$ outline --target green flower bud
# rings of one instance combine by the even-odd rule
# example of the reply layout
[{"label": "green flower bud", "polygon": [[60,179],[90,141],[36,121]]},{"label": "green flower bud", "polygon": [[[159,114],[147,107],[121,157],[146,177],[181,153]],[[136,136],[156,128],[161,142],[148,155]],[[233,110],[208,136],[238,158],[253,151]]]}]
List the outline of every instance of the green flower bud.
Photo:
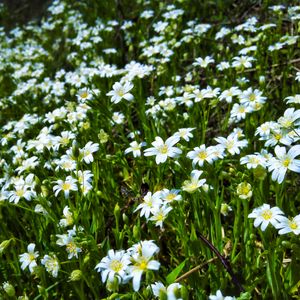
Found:
[{"label": "green flower bud", "polygon": [[114,215],[116,220],[118,221],[120,217],[120,205],[119,207],[118,202],[115,206],[114,211]]},{"label": "green flower bud", "polygon": [[13,286],[13,285],[8,282],[4,282],[3,284],[3,288],[5,292],[6,292],[9,297],[14,297],[15,295],[15,290]]},{"label": "green flower bud", "polygon": [[140,227],[135,225],[133,227],[133,235],[134,239],[139,240],[140,240]]},{"label": "green flower bud", "polygon": [[9,245],[11,241],[11,239],[9,240],[4,240],[0,245],[0,253],[1,255],[4,251]]},{"label": "green flower bud", "polygon": [[82,279],[82,271],[78,269],[77,270],[73,270],[69,278],[70,281],[78,281]]}]

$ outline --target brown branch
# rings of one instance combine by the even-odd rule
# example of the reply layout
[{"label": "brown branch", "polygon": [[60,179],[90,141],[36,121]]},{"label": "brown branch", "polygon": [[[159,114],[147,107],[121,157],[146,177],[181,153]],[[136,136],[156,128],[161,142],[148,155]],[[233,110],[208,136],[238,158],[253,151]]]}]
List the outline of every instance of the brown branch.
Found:
[{"label": "brown branch", "polygon": [[199,270],[200,269],[201,269],[208,264],[217,260],[219,258],[215,257],[213,258],[212,258],[205,262],[193,268],[175,280],[175,282],[178,282],[187,278],[188,277],[193,273]]}]

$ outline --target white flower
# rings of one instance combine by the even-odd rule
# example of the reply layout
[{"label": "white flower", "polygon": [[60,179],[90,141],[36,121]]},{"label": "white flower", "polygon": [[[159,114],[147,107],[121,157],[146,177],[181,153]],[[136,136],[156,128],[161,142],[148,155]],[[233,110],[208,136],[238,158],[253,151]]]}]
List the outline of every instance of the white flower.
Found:
[{"label": "white flower", "polygon": [[37,264],[35,259],[39,256],[37,250],[36,252],[34,251],[35,245],[34,243],[30,243],[27,248],[28,253],[24,253],[18,256],[21,258],[19,259],[22,264],[21,267],[22,271],[23,270],[27,267],[29,267],[30,272],[32,273],[35,266],[36,268]]},{"label": "white flower", "polygon": [[133,100],[133,96],[129,91],[133,88],[133,84],[130,82],[128,81],[124,83],[126,84],[119,83],[121,82],[116,82],[113,86],[113,90],[106,94],[108,96],[112,96],[111,101],[116,104],[117,103],[119,103],[123,98],[127,100],[127,101],[131,101]]},{"label": "white flower", "polygon": [[179,300],[183,298],[177,298],[178,290],[181,289],[182,285],[178,283],[173,283],[166,288],[161,282],[156,282],[155,284],[151,284],[151,286],[153,293],[156,297],[160,297],[162,294],[167,296],[166,300]]},{"label": "white flower", "polygon": [[123,114],[119,112],[114,112],[112,118],[112,123],[115,124],[121,124],[123,123],[125,118],[124,114]]},{"label": "white flower", "polygon": [[173,208],[167,205],[163,205],[159,207],[157,206],[153,207],[153,208],[151,211],[152,215],[153,215],[150,219],[151,221],[155,221],[155,225],[160,227],[161,229],[163,226],[163,222],[166,218],[168,214],[172,209]]},{"label": "white flower", "polygon": [[77,99],[82,102],[85,102],[87,100],[91,100],[93,96],[92,93],[92,92],[85,88],[86,89],[80,89],[76,95]]},{"label": "white flower", "polygon": [[202,187],[206,181],[206,179],[200,179],[199,181],[199,178],[203,172],[204,171],[194,170],[191,172],[191,176],[190,180],[187,180],[183,182],[182,190],[187,192],[191,193],[195,192],[198,188]]},{"label": "white flower", "polygon": [[270,222],[275,228],[277,226],[278,222],[285,218],[283,215],[284,213],[277,207],[270,208],[270,204],[263,204],[262,206],[254,209],[253,212],[248,215],[248,218],[254,218],[254,226],[256,227],[261,226],[261,231],[265,231]]},{"label": "white flower", "polygon": [[286,109],[283,116],[278,119],[278,123],[282,128],[287,129],[288,129],[294,126],[295,125],[299,125],[299,122],[295,122],[300,118],[300,110],[295,110],[295,108],[289,108],[287,109]]},{"label": "white flower", "polygon": [[108,255],[101,260],[100,263],[97,264],[95,268],[97,272],[101,272],[101,276],[103,284],[108,278],[108,281],[113,282],[113,281],[116,276],[119,282],[127,276],[126,271],[127,267],[131,264],[130,257],[127,253],[126,255],[125,250],[115,251],[111,249],[111,250],[108,251]]},{"label": "white flower", "polygon": [[167,159],[167,157],[176,157],[182,153],[182,152],[179,148],[175,147],[172,147],[181,139],[177,136],[171,136],[164,142],[161,137],[156,137],[154,142],[152,144],[154,147],[146,149],[144,152],[145,157],[146,156],[151,156],[155,155],[156,157],[156,162],[157,164],[164,163]]},{"label": "white flower", "polygon": [[41,261],[42,264],[45,265],[47,272],[51,273],[52,276],[56,278],[58,276],[58,272],[60,268],[58,259],[57,258],[55,255],[51,256],[47,255],[45,255],[43,259]]},{"label": "white flower", "polygon": [[160,198],[166,202],[166,203],[170,203],[174,201],[180,201],[182,200],[182,196],[179,194],[180,190],[178,189],[174,189],[170,190],[165,188],[161,191]]},{"label": "white flower", "polygon": [[300,215],[298,215],[292,219],[289,219],[285,217],[281,219],[279,223],[276,226],[277,229],[280,229],[278,233],[280,234],[284,234],[292,232],[296,235],[299,235],[300,233]]},{"label": "white flower", "polygon": [[286,149],[285,147],[281,147],[277,145],[274,150],[277,157],[273,157],[269,160],[268,165],[269,165],[268,170],[273,172],[272,173],[272,180],[276,181],[280,184],[283,182],[286,172],[288,169],[295,172],[300,173],[300,160],[294,158],[299,155],[300,155],[300,145],[292,146],[286,154]]},{"label": "white flower", "polygon": [[300,104],[300,94],[296,94],[295,96],[290,96],[285,98],[285,100],[288,100],[287,103],[291,103]]},{"label": "white flower", "polygon": [[149,191],[143,199],[143,203],[139,204],[137,208],[136,208],[134,212],[138,211],[136,210],[141,210],[140,214],[141,218],[144,214],[147,220],[148,219],[149,219],[151,211],[154,207],[158,207],[162,204],[162,200],[160,198],[160,192],[157,192],[152,195],[151,191],[150,193]]},{"label": "white flower", "polygon": [[246,147],[248,143],[247,140],[243,140],[239,141],[238,139],[238,135],[233,133],[231,133],[227,138],[221,137],[219,137],[215,138],[216,141],[225,148],[231,155],[238,154],[240,153],[240,148]]},{"label": "white flower", "polygon": [[133,285],[134,291],[138,291],[140,287],[141,280],[142,274],[148,270],[158,270],[160,267],[160,263],[157,261],[152,259],[153,255],[157,252],[157,247],[148,247],[148,244],[142,242],[140,250],[138,253],[133,253],[132,255],[132,259],[133,265],[129,266],[129,270],[128,271],[130,276],[133,277]]},{"label": "white flower", "polygon": [[185,140],[185,141],[189,141],[193,136],[194,135],[190,132],[196,128],[181,128],[173,135],[176,136],[177,136]]},{"label": "white flower", "polygon": [[58,180],[54,182],[58,184],[53,187],[53,191],[55,192],[55,196],[57,196],[61,190],[62,191],[63,191],[66,199],[67,198],[69,197],[69,192],[72,191],[77,191],[78,189],[77,184],[77,180],[75,179],[71,176],[67,176],[65,181],[61,180]]},{"label": "white flower", "polygon": [[70,230],[68,230],[68,234],[59,235],[55,235],[59,238],[58,239],[56,242],[57,245],[62,246],[66,246],[66,250],[68,254],[68,259],[72,259],[75,255],[76,258],[78,258],[78,253],[80,253],[82,251],[80,247],[77,247],[77,246],[74,240],[73,235],[74,237],[76,233],[74,229]]},{"label": "white flower", "polygon": [[210,64],[215,62],[213,58],[209,56],[206,56],[204,59],[200,57],[196,58],[194,64],[193,62],[193,66],[200,66],[204,68],[205,68]]},{"label": "white flower", "polygon": [[90,140],[84,147],[83,149],[80,149],[80,151],[82,158],[81,160],[85,160],[83,161],[88,164],[94,160],[92,153],[97,152],[99,149],[99,144],[97,143],[92,143]]},{"label": "white flower", "polygon": [[135,141],[134,141],[130,143],[130,147],[126,149],[124,153],[127,154],[131,152],[132,152],[134,157],[138,157],[141,156],[141,147],[146,145],[146,143],[144,142],[139,143]]},{"label": "white flower", "polygon": [[198,162],[198,164],[201,168],[206,160],[210,165],[213,161],[213,157],[211,156],[212,148],[210,147],[206,148],[205,144],[203,144],[199,147],[195,147],[193,151],[190,151],[187,153],[187,157],[192,160],[192,165],[195,166]]},{"label": "white flower", "polygon": [[233,59],[234,61],[232,62],[232,66],[238,68],[242,67],[246,68],[250,68],[252,67],[252,63],[251,62],[255,60],[253,57],[245,56],[242,56],[238,57],[234,57]]},{"label": "white flower", "polygon": [[225,296],[225,297],[223,296],[221,291],[219,289],[216,293],[216,295],[211,295],[209,296],[209,300],[233,300],[237,299],[233,296],[234,297],[230,296]]},{"label": "white flower", "polygon": [[73,215],[68,206],[65,206],[63,210],[63,214],[65,217],[65,218],[60,220],[59,225],[59,226],[64,227],[66,227],[72,225],[74,221],[73,219]]}]

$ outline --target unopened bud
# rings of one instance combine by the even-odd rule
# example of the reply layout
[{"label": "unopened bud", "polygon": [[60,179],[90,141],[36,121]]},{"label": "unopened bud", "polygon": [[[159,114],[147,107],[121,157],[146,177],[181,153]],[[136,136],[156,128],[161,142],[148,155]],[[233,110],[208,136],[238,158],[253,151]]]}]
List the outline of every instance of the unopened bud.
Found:
[{"label": "unopened bud", "polygon": [[73,270],[69,278],[70,281],[78,281],[82,279],[82,271],[77,269],[78,270]]}]

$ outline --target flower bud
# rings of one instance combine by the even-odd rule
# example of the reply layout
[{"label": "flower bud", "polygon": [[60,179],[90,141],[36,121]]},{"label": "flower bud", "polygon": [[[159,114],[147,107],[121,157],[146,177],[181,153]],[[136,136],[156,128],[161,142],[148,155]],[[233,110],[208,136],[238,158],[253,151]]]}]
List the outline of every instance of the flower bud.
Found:
[{"label": "flower bud", "polygon": [[12,284],[11,284],[8,282],[4,282],[3,284],[3,288],[5,292],[6,292],[9,297],[14,297],[15,295],[15,289]]},{"label": "flower bud", "polygon": [[237,193],[239,197],[239,198],[244,199],[248,199],[252,197],[252,187],[249,183],[245,182],[243,182],[239,184],[237,188]]},{"label": "flower bud", "polygon": [[77,270],[73,270],[69,278],[70,281],[78,281],[82,279],[82,271],[78,269]]}]

